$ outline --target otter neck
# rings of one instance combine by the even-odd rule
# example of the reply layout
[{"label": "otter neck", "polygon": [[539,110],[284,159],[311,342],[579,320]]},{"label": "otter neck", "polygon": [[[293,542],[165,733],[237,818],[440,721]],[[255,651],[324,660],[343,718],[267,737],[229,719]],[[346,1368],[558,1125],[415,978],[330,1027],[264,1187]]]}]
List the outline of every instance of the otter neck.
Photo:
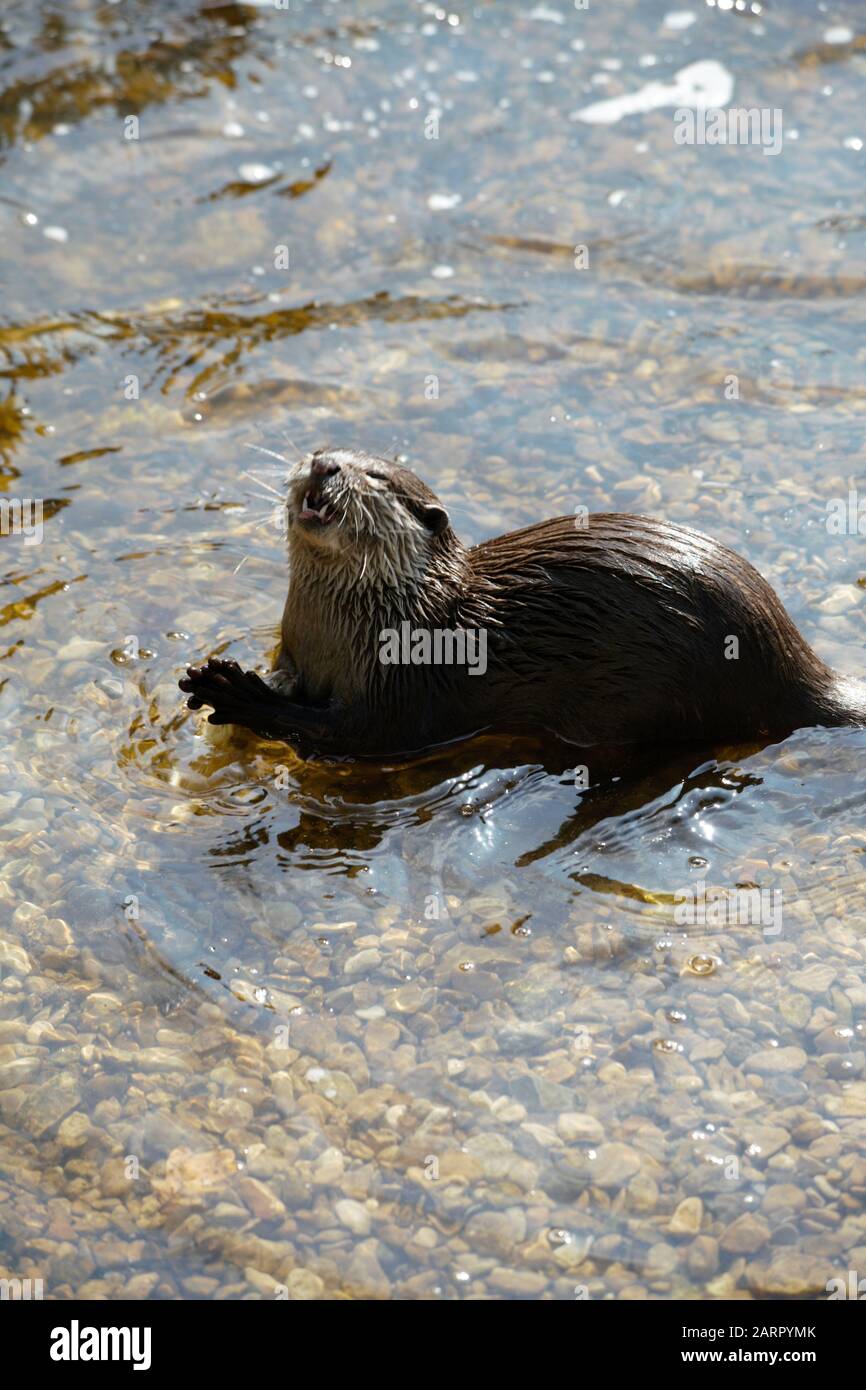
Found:
[{"label": "otter neck", "polygon": [[454,545],[429,550],[421,563],[396,570],[375,551],[357,548],[346,553],[313,552],[306,543],[289,544],[290,580],[282,627],[283,641],[301,676],[306,695],[316,703],[336,699],[351,705],[358,698],[369,700],[371,692],[386,678],[387,668],[380,661],[382,634],[408,621],[415,627],[442,628],[452,625],[465,572],[464,549],[454,537]]}]

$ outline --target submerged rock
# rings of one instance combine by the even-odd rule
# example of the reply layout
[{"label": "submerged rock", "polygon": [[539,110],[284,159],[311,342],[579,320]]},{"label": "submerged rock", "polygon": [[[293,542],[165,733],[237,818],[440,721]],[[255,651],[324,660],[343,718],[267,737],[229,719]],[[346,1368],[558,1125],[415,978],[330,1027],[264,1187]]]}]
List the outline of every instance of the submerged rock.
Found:
[{"label": "submerged rock", "polygon": [[81,1098],[78,1082],[71,1075],[62,1075],[45,1082],[30,1092],[17,1112],[16,1120],[33,1138],[40,1138],[56,1125],[71,1111],[77,1108]]}]

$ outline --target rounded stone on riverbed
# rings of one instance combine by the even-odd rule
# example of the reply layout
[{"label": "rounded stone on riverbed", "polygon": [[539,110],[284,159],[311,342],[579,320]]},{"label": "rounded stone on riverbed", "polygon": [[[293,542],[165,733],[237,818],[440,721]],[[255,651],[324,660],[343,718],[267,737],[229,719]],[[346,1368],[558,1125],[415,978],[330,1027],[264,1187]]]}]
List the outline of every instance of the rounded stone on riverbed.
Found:
[{"label": "rounded stone on riverbed", "polygon": [[770,1229],[766,1222],[750,1213],[744,1213],[728,1226],[722,1234],[720,1245],[723,1250],[735,1254],[752,1254],[766,1244],[770,1237]]},{"label": "rounded stone on riverbed", "polygon": [[574,1111],[561,1113],[557,1120],[557,1133],[566,1142],[600,1143],[604,1137],[604,1127],[597,1118],[588,1114]]},{"label": "rounded stone on riverbed", "polygon": [[33,964],[26,950],[18,942],[4,939],[0,939],[0,973],[5,977],[9,972],[22,977],[30,974],[33,969]]},{"label": "rounded stone on riverbed", "polygon": [[336,1202],[334,1210],[341,1223],[349,1228],[355,1235],[364,1236],[368,1235],[371,1229],[371,1214],[364,1205],[356,1200],[349,1198],[344,1198]]},{"label": "rounded stone on riverbed", "polygon": [[632,1178],[641,1168],[641,1155],[629,1145],[618,1142],[603,1144],[598,1150],[596,1158],[590,1167],[592,1181],[601,1187],[616,1187]]},{"label": "rounded stone on riverbed", "polygon": [[93,1127],[88,1116],[83,1111],[74,1111],[65,1117],[58,1127],[57,1138],[63,1149],[76,1150],[82,1148],[96,1132]]},{"label": "rounded stone on riverbed", "polygon": [[680,1235],[693,1235],[700,1231],[703,1217],[703,1201],[697,1196],[686,1198],[679,1203],[671,1218],[668,1228],[671,1234]]},{"label": "rounded stone on riverbed", "polygon": [[290,1272],[286,1281],[290,1301],[311,1301],[321,1298],[325,1291],[324,1281],[315,1273],[305,1268],[297,1268]]},{"label": "rounded stone on riverbed", "polygon": [[763,1048],[747,1057],[743,1065],[745,1071],[752,1071],[762,1075],[768,1075],[797,1072],[806,1067],[807,1055],[801,1047],[793,1046]]},{"label": "rounded stone on riverbed", "polygon": [[81,1098],[81,1092],[77,1081],[73,1075],[59,1075],[30,1091],[17,1113],[16,1122],[36,1140],[50,1131],[71,1111],[77,1108]]},{"label": "rounded stone on riverbed", "polygon": [[747,1277],[750,1289],[760,1297],[804,1297],[826,1296],[828,1279],[842,1271],[832,1269],[830,1260],[805,1254],[797,1249],[787,1249],[774,1256],[769,1265],[757,1264],[748,1266]]},{"label": "rounded stone on riverbed", "polygon": [[382,957],[380,951],[375,948],[364,948],[346,959],[343,969],[345,975],[353,975],[376,967],[381,964]]},{"label": "rounded stone on riverbed", "polygon": [[801,1188],[792,1183],[780,1183],[769,1187],[766,1192],[761,1203],[761,1208],[764,1213],[775,1215],[782,1212],[793,1213],[801,1211],[807,1204],[807,1198]]},{"label": "rounded stone on riverbed", "polygon": [[516,1244],[522,1243],[526,1235],[526,1220],[521,1208],[511,1207],[503,1211],[490,1211],[475,1213],[467,1223],[463,1233],[470,1247],[504,1259],[512,1256]]},{"label": "rounded stone on riverbed", "polygon": [[707,1235],[698,1235],[688,1248],[686,1260],[688,1270],[697,1279],[706,1279],[711,1277],[716,1273],[719,1263],[719,1244],[714,1238]]}]

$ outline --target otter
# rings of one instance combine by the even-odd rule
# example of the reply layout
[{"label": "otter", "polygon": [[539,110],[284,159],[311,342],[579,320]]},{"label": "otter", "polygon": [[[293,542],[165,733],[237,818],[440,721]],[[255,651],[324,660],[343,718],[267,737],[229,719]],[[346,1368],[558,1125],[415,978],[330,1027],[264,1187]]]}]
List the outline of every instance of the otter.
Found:
[{"label": "otter", "polygon": [[[583,524],[563,515],[467,548],[459,539],[440,500],[411,470],[362,452],[328,447],[298,463],[287,483],[287,513],[290,577],[276,665],[265,678],[230,661],[211,658],[204,666],[190,666],[180,684],[191,709],[212,706],[211,723],[244,725],[256,733],[325,754],[398,756],[491,730],[542,730],[576,746],[768,739],[804,726],[866,725],[866,685],[832,671],[806,643],[769,584],[745,559],[708,536],[666,521],[631,514],[592,513]],[[424,634],[451,633],[451,646],[425,645]],[[438,663],[412,664],[417,651],[444,657]],[[475,646],[457,639],[475,634]]]}]

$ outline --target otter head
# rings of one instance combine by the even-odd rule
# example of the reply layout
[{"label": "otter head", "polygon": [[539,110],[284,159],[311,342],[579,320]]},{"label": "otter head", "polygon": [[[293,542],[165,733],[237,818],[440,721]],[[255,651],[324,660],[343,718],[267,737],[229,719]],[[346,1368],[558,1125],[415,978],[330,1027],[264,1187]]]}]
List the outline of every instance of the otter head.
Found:
[{"label": "otter head", "polygon": [[289,478],[287,504],[288,537],[293,556],[304,563],[342,564],[357,577],[396,583],[421,576],[432,557],[460,547],[450,526],[448,513],[430,489],[409,470],[360,451],[330,447],[317,451],[303,460]]}]

